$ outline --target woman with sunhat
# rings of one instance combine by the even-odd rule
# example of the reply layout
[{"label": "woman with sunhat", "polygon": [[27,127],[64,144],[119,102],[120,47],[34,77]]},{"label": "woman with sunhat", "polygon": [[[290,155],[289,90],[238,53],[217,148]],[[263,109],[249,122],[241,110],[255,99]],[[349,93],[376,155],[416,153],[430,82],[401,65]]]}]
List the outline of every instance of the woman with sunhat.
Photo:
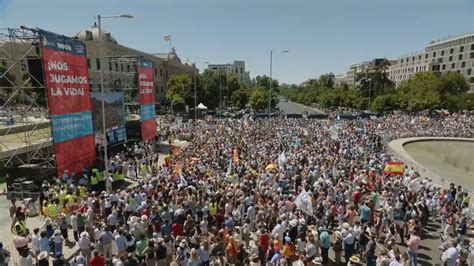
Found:
[{"label": "woman with sunhat", "polygon": [[340,264],[341,263],[342,249],[342,235],[340,231],[335,231],[334,236],[333,244],[332,247],[335,254],[335,262],[336,264]]},{"label": "woman with sunhat", "polygon": [[363,264],[360,258],[356,256],[353,256],[349,258],[349,263],[348,261],[347,266],[352,266],[363,265]]}]

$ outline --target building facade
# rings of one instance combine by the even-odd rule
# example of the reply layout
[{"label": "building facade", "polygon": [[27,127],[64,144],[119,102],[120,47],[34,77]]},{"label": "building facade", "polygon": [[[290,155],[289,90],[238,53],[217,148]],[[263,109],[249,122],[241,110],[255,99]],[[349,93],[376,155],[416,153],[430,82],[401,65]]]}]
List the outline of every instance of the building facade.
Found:
[{"label": "building facade", "polygon": [[[100,90],[100,71],[103,70],[104,78],[104,90],[124,91],[125,95],[135,95],[132,99],[125,99],[129,103],[137,102],[137,94],[138,96],[136,68],[137,60],[140,57],[153,61],[155,65],[154,74],[156,103],[164,103],[166,99],[167,84],[170,77],[175,74],[186,74],[193,75],[198,73],[198,69],[193,64],[183,64],[173,48],[170,53],[162,54],[152,54],[141,51],[119,44],[113,36],[106,31],[102,30],[102,62],[99,53],[99,32],[98,27],[94,26],[78,33],[74,38],[84,41],[86,49],[90,89],[94,91]],[[41,94],[44,99],[45,92],[39,89],[43,87],[42,80],[42,67],[40,51],[38,46],[34,43],[25,41],[12,44],[8,42],[0,42],[0,68],[5,70],[8,69],[12,84],[18,84],[15,86],[22,86],[25,73],[29,73],[38,74],[32,79],[28,79],[37,90],[30,89],[26,91],[32,95]],[[21,63],[17,62],[21,56]]]},{"label": "building facade", "polygon": [[[369,73],[373,72],[378,65],[382,62],[388,59],[384,58],[376,58],[369,61],[351,65],[344,78],[341,78],[341,81],[345,82],[346,85],[351,86],[356,86],[358,85],[357,76],[358,74],[365,73]],[[387,61],[391,64],[395,61],[391,60]]]},{"label": "building facade", "polygon": [[474,91],[474,33],[459,36],[443,38],[429,43],[422,52],[411,54],[398,58],[397,63],[389,67],[389,72],[390,78],[398,87],[402,81],[408,79],[418,72],[430,71],[442,73],[447,72],[457,72],[463,75],[470,86],[471,91]]},{"label": "building facade", "polygon": [[245,61],[234,61],[231,65],[230,63],[224,64],[209,64],[208,66],[208,70],[215,71],[222,71],[226,73],[231,73],[237,76],[237,77],[243,85],[250,86],[251,84],[250,74],[245,68]]},{"label": "building facade", "polygon": [[141,51],[119,44],[115,38],[109,33],[102,29],[101,33],[102,37],[102,57],[104,62],[101,62],[99,52],[99,34],[98,27],[94,26],[78,33],[75,37],[86,44],[91,91],[100,88],[100,72],[102,67],[104,72],[104,88],[108,89],[129,90],[136,90],[136,60],[140,57],[153,61],[155,66],[154,72],[156,101],[163,104],[166,100],[167,83],[170,77],[176,74],[183,74],[194,75],[198,73],[198,69],[194,65],[182,63],[174,48],[170,53],[154,54]]}]

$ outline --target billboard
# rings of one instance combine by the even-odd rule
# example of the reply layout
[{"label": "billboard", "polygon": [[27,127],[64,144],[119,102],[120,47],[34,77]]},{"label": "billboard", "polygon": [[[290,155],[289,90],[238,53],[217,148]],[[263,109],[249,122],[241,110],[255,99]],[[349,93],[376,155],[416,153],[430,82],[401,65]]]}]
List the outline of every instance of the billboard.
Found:
[{"label": "billboard", "polygon": [[107,141],[108,145],[113,145],[122,143],[126,140],[125,119],[124,92],[104,92],[104,95],[100,92],[91,92],[92,112],[92,118],[95,140],[95,144],[103,144],[102,104],[102,99],[104,99],[105,120],[107,136]]},{"label": "billboard", "polygon": [[45,86],[47,91],[49,114],[51,119],[53,140],[58,174],[62,174],[65,169],[71,172],[78,172],[95,161],[95,147],[94,143],[88,73],[86,53],[86,48],[83,42],[61,35],[39,29],[40,43],[44,73]]},{"label": "billboard", "polygon": [[155,138],[156,132],[155,105],[155,95],[154,72],[154,64],[152,61],[141,58],[138,59],[138,81],[141,124],[142,140],[150,140]]}]

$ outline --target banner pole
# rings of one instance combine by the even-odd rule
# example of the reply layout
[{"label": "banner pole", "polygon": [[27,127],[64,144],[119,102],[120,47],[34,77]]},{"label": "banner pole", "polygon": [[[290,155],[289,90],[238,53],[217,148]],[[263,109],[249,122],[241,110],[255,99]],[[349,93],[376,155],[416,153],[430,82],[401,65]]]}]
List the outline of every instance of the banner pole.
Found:
[{"label": "banner pole", "polygon": [[108,175],[108,152],[107,147],[108,149],[106,134],[107,134],[106,130],[105,111],[105,107],[104,82],[104,76],[103,69],[104,67],[102,45],[101,19],[101,15],[98,15],[98,28],[99,42],[100,74],[100,80],[101,96],[102,122],[103,138],[104,156],[104,171],[107,177]]}]

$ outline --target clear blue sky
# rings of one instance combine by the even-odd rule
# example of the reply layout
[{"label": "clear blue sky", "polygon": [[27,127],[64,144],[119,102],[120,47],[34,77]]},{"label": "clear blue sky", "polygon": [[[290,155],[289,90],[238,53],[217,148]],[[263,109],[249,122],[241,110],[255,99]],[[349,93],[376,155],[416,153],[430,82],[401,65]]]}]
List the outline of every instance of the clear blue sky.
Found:
[{"label": "clear blue sky", "polygon": [[[178,54],[183,61],[190,60],[199,62],[224,63],[236,60],[245,60],[252,77],[269,73],[269,50],[290,50],[289,54],[274,54],[274,78],[286,83],[299,83],[327,72],[345,73],[349,65],[376,57],[394,58],[400,55],[421,50],[430,41],[444,36],[474,31],[474,0],[261,0],[80,0],[0,0],[0,28],[21,26],[38,27],[67,35],[74,35],[81,30],[92,25],[96,14],[113,14],[130,13],[136,17],[130,20],[122,19],[104,20],[104,29],[111,31],[115,38],[124,45],[149,52],[167,52],[168,46],[163,39],[163,35],[171,35]],[[198,64],[201,69],[205,66]]]}]

